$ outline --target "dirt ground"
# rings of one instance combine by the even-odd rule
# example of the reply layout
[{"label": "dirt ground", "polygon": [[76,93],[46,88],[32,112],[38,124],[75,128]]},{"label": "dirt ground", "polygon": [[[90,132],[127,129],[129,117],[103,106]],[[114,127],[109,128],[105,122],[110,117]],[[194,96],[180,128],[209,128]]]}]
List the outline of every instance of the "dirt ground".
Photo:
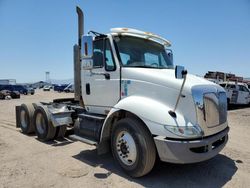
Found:
[{"label": "dirt ground", "polygon": [[44,143],[37,140],[35,135],[27,136],[20,133],[20,130],[15,128],[15,106],[22,103],[44,101],[50,101],[54,98],[69,97],[74,95],[62,93],[37,91],[34,96],[21,96],[21,99],[5,100],[0,100],[0,187],[89,187],[93,188],[98,187],[172,187],[207,187],[211,188],[224,187],[250,187],[250,148],[249,144],[250,132],[250,108],[246,108],[234,110],[230,110],[228,119],[230,127],[229,140],[228,144],[219,155],[212,159],[201,163],[185,165],[177,165],[159,162],[155,167],[151,173],[144,177],[137,179],[133,179],[126,175],[116,164],[110,153],[103,156],[98,156],[94,147],[85,144],[80,142],[74,142],[68,139],[56,140],[56,141]]}]

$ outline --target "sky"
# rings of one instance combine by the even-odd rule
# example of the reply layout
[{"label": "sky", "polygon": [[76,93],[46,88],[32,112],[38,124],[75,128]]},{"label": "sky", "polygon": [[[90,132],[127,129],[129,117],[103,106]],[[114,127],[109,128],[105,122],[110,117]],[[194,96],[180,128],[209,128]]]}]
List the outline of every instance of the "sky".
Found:
[{"label": "sky", "polygon": [[29,0],[0,0],[0,79],[15,79],[19,82],[32,82],[45,80],[45,72],[49,70],[51,79],[69,79],[73,78],[73,46],[77,41],[77,15],[75,11],[76,5],[79,5],[83,10],[85,14],[85,32],[92,30],[107,34],[111,28],[118,27],[127,27],[152,32],[159,35],[171,41],[174,55],[174,65],[184,65],[189,73],[203,76],[208,70],[217,71],[230,72],[242,77],[250,77],[250,0],[169,0],[137,0],[115,0]]}]

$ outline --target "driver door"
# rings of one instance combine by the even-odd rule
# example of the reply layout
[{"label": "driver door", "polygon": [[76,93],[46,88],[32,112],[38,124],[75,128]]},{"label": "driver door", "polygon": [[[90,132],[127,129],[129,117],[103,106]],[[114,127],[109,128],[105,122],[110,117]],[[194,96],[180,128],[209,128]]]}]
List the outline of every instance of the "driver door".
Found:
[{"label": "driver door", "polygon": [[108,38],[104,39],[99,39],[94,41],[93,46],[93,70],[81,70],[81,74],[83,78],[82,85],[82,94],[86,110],[92,113],[103,114],[107,114],[113,106],[117,103],[120,98],[120,75],[118,67],[115,62],[113,55],[113,53],[110,42]]}]

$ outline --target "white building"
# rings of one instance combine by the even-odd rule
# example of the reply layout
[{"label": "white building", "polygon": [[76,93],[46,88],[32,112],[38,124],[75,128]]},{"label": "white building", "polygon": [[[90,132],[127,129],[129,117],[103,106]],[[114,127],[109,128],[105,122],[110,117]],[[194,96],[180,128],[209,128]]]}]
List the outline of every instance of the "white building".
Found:
[{"label": "white building", "polygon": [[6,85],[10,84],[11,85],[15,85],[16,83],[16,79],[0,79],[0,84],[2,85]]}]

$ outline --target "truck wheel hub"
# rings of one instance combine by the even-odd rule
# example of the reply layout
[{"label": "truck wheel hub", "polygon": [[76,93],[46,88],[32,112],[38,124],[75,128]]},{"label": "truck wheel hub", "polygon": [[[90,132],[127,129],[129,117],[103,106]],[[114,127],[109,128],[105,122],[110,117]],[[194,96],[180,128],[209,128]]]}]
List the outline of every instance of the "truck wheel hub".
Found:
[{"label": "truck wheel hub", "polygon": [[120,159],[124,164],[128,165],[132,165],[135,163],[137,156],[137,151],[135,142],[133,138],[130,134],[131,133],[125,132],[127,131],[123,131],[119,133],[117,138],[116,141],[116,151]]}]

